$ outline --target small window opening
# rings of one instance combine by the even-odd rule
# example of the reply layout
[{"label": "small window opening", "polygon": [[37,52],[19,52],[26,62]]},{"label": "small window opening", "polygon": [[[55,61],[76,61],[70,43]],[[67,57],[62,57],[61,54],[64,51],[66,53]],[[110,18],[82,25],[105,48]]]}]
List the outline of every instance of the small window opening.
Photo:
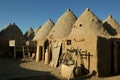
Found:
[{"label": "small window opening", "polygon": [[82,27],[82,24],[78,25],[81,27]]},{"label": "small window opening", "polygon": [[71,40],[67,40],[67,45],[71,45]]},{"label": "small window opening", "polygon": [[94,19],[91,20],[94,21]]}]

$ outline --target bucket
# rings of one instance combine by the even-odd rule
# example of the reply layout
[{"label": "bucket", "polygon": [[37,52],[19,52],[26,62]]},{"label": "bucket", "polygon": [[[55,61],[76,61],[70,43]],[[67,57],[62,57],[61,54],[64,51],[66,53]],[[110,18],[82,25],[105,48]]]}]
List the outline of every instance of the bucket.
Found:
[{"label": "bucket", "polygon": [[74,70],[74,77],[78,77],[82,75],[82,72],[81,67],[75,67]]}]

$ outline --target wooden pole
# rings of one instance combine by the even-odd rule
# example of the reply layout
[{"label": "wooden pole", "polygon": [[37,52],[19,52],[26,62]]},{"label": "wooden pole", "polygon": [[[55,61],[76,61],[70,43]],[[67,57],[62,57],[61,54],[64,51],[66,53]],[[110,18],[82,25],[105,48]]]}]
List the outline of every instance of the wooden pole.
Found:
[{"label": "wooden pole", "polygon": [[16,59],[16,47],[14,45],[14,59]]}]

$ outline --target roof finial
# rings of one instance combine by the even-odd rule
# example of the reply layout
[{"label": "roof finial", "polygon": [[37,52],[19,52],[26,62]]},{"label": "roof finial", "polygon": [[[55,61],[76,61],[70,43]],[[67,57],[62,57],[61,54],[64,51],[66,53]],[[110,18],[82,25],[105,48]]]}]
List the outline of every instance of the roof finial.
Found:
[{"label": "roof finial", "polygon": [[50,21],[52,21],[51,17],[49,20]]},{"label": "roof finial", "polygon": [[112,18],[112,15],[109,15],[108,18]]},{"label": "roof finial", "polygon": [[86,11],[90,11],[90,8],[86,8],[85,12]]},{"label": "roof finial", "polygon": [[14,21],[13,25],[16,25]]},{"label": "roof finial", "polygon": [[69,7],[67,10],[67,11],[71,11]]}]

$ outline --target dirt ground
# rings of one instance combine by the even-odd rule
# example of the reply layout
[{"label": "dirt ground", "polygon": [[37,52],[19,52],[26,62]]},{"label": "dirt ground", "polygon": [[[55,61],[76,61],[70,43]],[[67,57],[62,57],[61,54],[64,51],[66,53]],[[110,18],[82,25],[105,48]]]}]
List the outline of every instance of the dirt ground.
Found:
[{"label": "dirt ground", "polygon": [[35,62],[35,61],[30,62],[26,61],[28,62],[17,60],[16,60],[9,58],[1,58],[0,56],[0,80],[57,80],[58,78],[52,74],[56,71],[57,73],[57,67],[56,69],[52,67],[48,66],[50,65],[45,65],[43,61],[39,62]]},{"label": "dirt ground", "polygon": [[[38,62],[32,61],[33,62],[27,61],[15,60],[11,58],[6,58],[0,57],[0,80],[64,80],[66,79],[62,78],[63,77],[57,74],[57,73],[59,69],[60,68],[54,68],[49,65],[45,65],[43,61]],[[120,80],[120,76],[113,76],[115,77],[103,78],[87,77],[85,78],[87,79],[83,78],[76,78],[73,80]]]}]

